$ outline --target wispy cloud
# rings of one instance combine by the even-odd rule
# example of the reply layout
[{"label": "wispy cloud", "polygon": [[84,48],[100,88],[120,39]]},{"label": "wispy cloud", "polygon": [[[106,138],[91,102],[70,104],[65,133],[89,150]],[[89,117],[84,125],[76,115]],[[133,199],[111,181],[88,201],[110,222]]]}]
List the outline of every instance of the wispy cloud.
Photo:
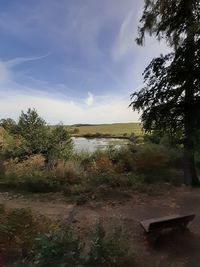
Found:
[{"label": "wispy cloud", "polygon": [[49,56],[50,54],[49,52],[48,54],[40,56],[32,57],[20,57],[9,60],[4,62],[5,66],[9,67],[7,68],[13,67],[26,62],[40,60],[45,58]]},{"label": "wispy cloud", "polygon": [[45,58],[50,55],[48,54],[45,55],[36,57],[20,57],[5,61],[4,61],[0,59],[0,83],[4,83],[10,81],[14,79],[14,73],[13,69],[14,67],[26,62],[38,60],[40,60]]},{"label": "wispy cloud", "polygon": [[133,51],[134,44],[133,31],[133,26],[135,23],[135,17],[133,11],[130,11],[125,18],[121,24],[120,28],[119,33],[118,35],[112,51],[112,55],[115,61],[119,60],[129,52],[132,50]]},{"label": "wispy cloud", "polygon": [[92,106],[94,102],[94,98],[92,94],[89,92],[88,91],[88,95],[86,99],[85,100],[86,105],[88,106]]}]

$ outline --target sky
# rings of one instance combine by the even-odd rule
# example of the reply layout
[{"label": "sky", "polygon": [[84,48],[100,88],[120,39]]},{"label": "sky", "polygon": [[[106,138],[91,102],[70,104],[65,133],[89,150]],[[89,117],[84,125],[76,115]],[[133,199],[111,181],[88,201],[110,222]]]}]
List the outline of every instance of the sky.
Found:
[{"label": "sky", "polygon": [[0,0],[0,34],[1,38],[0,45],[0,118],[10,117],[17,120],[22,110],[25,111],[29,108],[35,108],[38,112],[49,124],[56,124],[62,122],[67,125],[78,123],[101,123],[134,122],[139,121],[139,115],[128,107],[130,103],[130,94],[142,88],[143,84],[142,73],[152,58],[158,56],[162,53],[167,53],[169,49],[164,42],[159,43],[156,39],[146,37],[145,47],[137,46],[135,39],[137,35],[137,29],[143,6],[143,0],[20,0]]}]

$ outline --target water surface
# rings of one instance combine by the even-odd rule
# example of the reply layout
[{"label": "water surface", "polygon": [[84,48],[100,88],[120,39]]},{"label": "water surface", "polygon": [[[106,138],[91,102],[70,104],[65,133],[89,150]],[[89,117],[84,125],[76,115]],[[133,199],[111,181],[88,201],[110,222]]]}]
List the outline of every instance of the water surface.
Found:
[{"label": "water surface", "polygon": [[127,139],[108,138],[92,138],[76,137],[72,137],[74,144],[74,149],[77,153],[78,152],[84,151],[93,152],[98,149],[104,149],[110,146],[117,148],[123,145],[126,145],[128,141],[127,140]]}]

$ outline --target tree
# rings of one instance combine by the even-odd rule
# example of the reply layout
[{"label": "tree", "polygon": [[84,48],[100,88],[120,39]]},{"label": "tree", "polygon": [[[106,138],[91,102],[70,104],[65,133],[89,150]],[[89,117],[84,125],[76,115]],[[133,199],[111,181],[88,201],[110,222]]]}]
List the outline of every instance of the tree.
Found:
[{"label": "tree", "polygon": [[146,85],[143,89],[136,93],[132,94],[132,101],[130,105],[136,110],[142,111],[141,117],[145,131],[157,130],[165,132],[167,131],[174,135],[178,133],[182,132],[182,139],[184,146],[184,180],[186,184],[200,184],[196,172],[194,158],[194,138],[196,130],[200,128],[200,32],[200,0],[145,0],[145,4],[142,17],[140,21],[139,36],[136,41],[139,45],[143,45],[146,33],[156,36],[158,40],[165,39],[172,49],[172,53],[165,56],[162,55],[151,62],[144,72],[144,78]]},{"label": "tree", "polygon": [[47,148],[49,132],[48,128],[45,121],[40,117],[35,109],[30,109],[30,107],[26,113],[22,111],[20,116],[17,128],[18,130],[18,134],[19,134],[26,140],[28,149],[28,153],[29,155],[34,154],[39,154],[39,153],[43,154],[46,152]]},{"label": "tree", "polygon": [[49,135],[49,139],[47,151],[47,161],[56,159],[62,159],[66,160],[69,159],[72,153],[73,147],[73,143],[71,137],[68,132],[62,124],[58,125],[52,130],[50,137]]}]

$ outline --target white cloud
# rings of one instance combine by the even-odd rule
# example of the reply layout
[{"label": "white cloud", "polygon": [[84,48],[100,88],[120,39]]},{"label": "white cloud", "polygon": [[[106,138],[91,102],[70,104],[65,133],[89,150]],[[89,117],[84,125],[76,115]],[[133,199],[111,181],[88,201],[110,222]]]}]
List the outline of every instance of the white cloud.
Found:
[{"label": "white cloud", "polygon": [[51,124],[55,124],[61,121],[65,124],[86,123],[103,123],[126,122],[133,122],[138,121],[139,117],[137,113],[128,108],[129,103],[129,99],[124,100],[123,98],[114,96],[108,96],[104,98],[101,96],[99,100],[97,105],[89,106],[82,105],[80,102],[78,102],[67,100],[56,99],[56,95],[47,95],[35,93],[28,94],[20,93],[20,92],[5,90],[7,91],[0,91],[0,110],[1,118],[11,117],[12,118],[17,119],[21,111],[22,110],[26,111],[29,107],[36,108],[38,112],[47,122]]},{"label": "white cloud", "polygon": [[119,33],[117,37],[116,41],[113,48],[112,55],[114,60],[119,60],[131,50],[133,50],[134,45],[133,30],[133,26],[135,23],[135,16],[133,12],[134,11],[130,11],[123,21],[120,27]]},{"label": "white cloud", "polygon": [[92,106],[94,102],[94,98],[92,94],[89,92],[88,91],[88,95],[86,99],[85,100],[86,105],[88,106]]}]

